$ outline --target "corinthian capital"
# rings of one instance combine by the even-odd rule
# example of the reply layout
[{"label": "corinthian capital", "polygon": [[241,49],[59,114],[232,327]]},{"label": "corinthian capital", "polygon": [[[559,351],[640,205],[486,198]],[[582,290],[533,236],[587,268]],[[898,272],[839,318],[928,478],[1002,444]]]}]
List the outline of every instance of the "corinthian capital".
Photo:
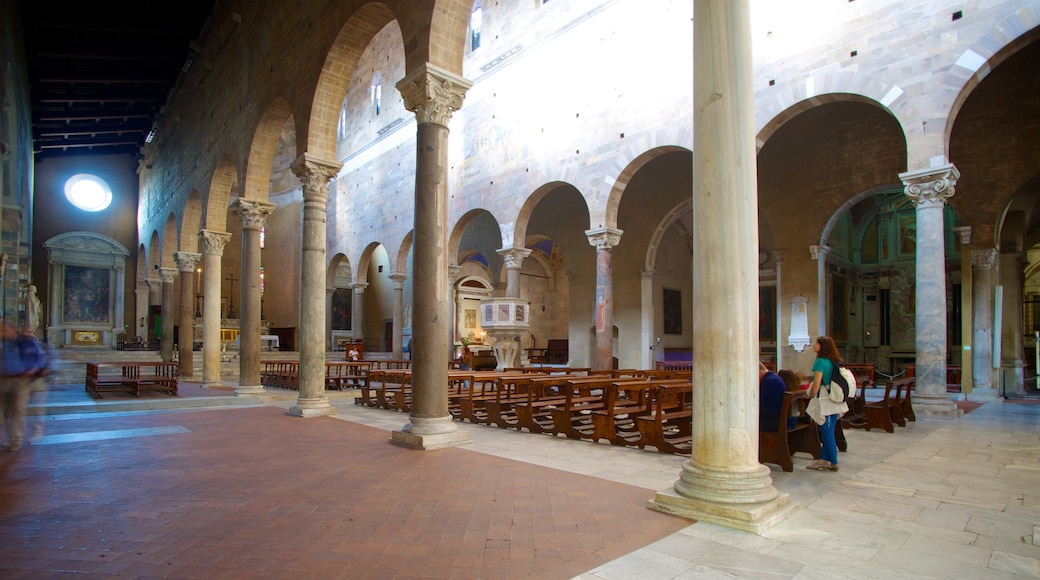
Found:
[{"label": "corinthian capital", "polygon": [[231,234],[226,232],[220,232],[208,230],[201,230],[199,235],[203,248],[203,254],[208,255],[221,256],[224,248],[231,238]]},{"label": "corinthian capital", "polygon": [[585,233],[589,241],[590,245],[594,246],[597,250],[610,249],[618,245],[620,241],[623,231],[615,228],[601,228],[593,230],[586,230]]},{"label": "corinthian capital", "polygon": [[300,178],[303,184],[303,194],[305,200],[316,197],[324,200],[327,196],[329,181],[337,175],[342,165],[338,162],[319,159],[312,155],[305,153],[294,160],[290,167],[293,173]]},{"label": "corinthian capital", "polygon": [[163,267],[158,270],[160,278],[163,283],[172,283],[175,281],[178,274],[178,270],[174,268],[169,268]]},{"label": "corinthian capital", "polygon": [[392,283],[394,289],[403,289],[405,283],[408,278],[408,275],[404,273],[394,273],[387,276]]},{"label": "corinthian capital", "polygon": [[190,272],[194,270],[195,266],[201,258],[201,254],[189,252],[174,252],[173,257],[179,271],[184,272]]},{"label": "corinthian capital", "polygon": [[260,230],[264,227],[266,220],[274,211],[276,207],[275,204],[255,200],[245,199],[239,197],[232,201],[231,206],[232,213],[240,217],[243,230],[249,229],[254,230]]},{"label": "corinthian capital", "polygon": [[993,267],[997,253],[996,249],[988,248],[990,249],[972,250],[971,253],[971,264],[973,268],[978,268],[984,270],[988,270]]},{"label": "corinthian capital", "polygon": [[434,124],[447,127],[453,112],[461,108],[465,94],[472,85],[471,81],[429,63],[424,64],[399,81],[396,86],[402,96],[406,109],[415,113],[419,124]]},{"label": "corinthian capital", "polygon": [[503,258],[507,269],[520,269],[524,259],[531,254],[531,250],[524,248],[504,248],[495,251]]},{"label": "corinthian capital", "polygon": [[956,167],[950,164],[939,167],[931,168],[899,174],[900,179],[904,182],[906,196],[914,203],[915,207],[931,207],[944,205],[947,199],[954,194],[955,185],[960,175]]}]

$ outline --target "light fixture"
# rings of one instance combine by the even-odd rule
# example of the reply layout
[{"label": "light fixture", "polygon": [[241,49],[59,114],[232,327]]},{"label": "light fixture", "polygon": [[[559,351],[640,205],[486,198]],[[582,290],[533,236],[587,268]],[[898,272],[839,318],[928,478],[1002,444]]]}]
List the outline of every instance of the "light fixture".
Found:
[{"label": "light fixture", "polygon": [[145,139],[145,143],[151,143],[153,140],[156,134],[157,130],[154,128],[152,128],[147,135]]}]

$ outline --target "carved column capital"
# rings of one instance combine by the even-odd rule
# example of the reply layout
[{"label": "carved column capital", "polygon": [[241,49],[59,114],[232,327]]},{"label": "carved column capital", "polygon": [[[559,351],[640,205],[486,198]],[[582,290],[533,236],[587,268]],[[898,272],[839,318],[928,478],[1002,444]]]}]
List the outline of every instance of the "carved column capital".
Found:
[{"label": "carved column capital", "polygon": [[952,230],[955,235],[957,235],[962,246],[967,246],[971,244],[972,238],[972,226],[961,226],[957,227],[953,227]]},{"label": "carved column capital", "polygon": [[392,283],[395,290],[403,289],[405,282],[408,279],[408,275],[404,273],[391,273],[388,277]]},{"label": "carved column capital", "polygon": [[504,248],[495,251],[503,258],[507,269],[520,269],[522,265],[523,260],[531,254],[532,250],[525,248]]},{"label": "carved column capital", "polygon": [[276,205],[271,203],[241,198],[237,198],[231,202],[231,209],[232,213],[240,217],[243,230],[260,230],[264,227],[266,220],[276,209]]},{"label": "carved column capital", "polygon": [[782,266],[786,260],[788,252],[784,250],[773,251],[772,256],[774,263],[778,266]]},{"label": "carved column capital", "polygon": [[905,186],[905,194],[909,197],[916,207],[940,207],[945,205],[947,199],[954,194],[955,184],[961,174],[952,163],[938,167],[903,173],[899,175]]},{"label": "carved column capital", "polygon": [[190,272],[194,270],[195,266],[201,258],[202,254],[189,252],[174,252],[173,257],[177,265],[178,270],[182,272]]},{"label": "carved column capital", "polygon": [[988,270],[993,267],[997,254],[997,250],[990,248],[977,250],[971,250],[971,263],[973,268],[978,268],[984,270]]},{"label": "carved column capital", "polygon": [[162,283],[172,283],[175,281],[178,274],[178,270],[174,268],[169,268],[163,267],[158,270],[160,278]]},{"label": "carved column capital", "polygon": [[640,269],[639,274],[641,280],[652,280],[656,273],[656,270],[652,269]]},{"label": "carved column capital", "polygon": [[303,188],[303,195],[305,202],[313,200],[323,201],[327,199],[328,186],[331,179],[335,178],[342,166],[340,162],[319,159],[312,155],[305,153],[291,163],[290,168],[293,173],[302,180]]},{"label": "carved column capital", "polygon": [[150,291],[157,291],[161,288],[162,280],[153,278],[146,278],[144,281],[147,285]]},{"label": "carved column capital", "polygon": [[826,254],[830,251],[830,247],[824,244],[819,244],[815,245],[810,245],[809,250],[812,261],[817,261],[821,258],[826,256]]},{"label": "carved column capital", "polygon": [[224,248],[231,238],[231,234],[226,232],[220,232],[208,230],[201,230],[199,235],[201,243],[203,247],[203,254],[217,256],[222,256]]},{"label": "carved column capital", "polygon": [[402,96],[406,109],[415,113],[418,124],[436,124],[446,128],[454,111],[461,109],[465,95],[473,82],[429,63],[424,64],[404,77],[396,86]]},{"label": "carved column capital", "polygon": [[607,249],[611,249],[619,244],[623,231],[615,228],[601,228],[597,229],[584,231],[590,244],[598,250]]},{"label": "carved column capital", "polygon": [[362,295],[369,285],[367,282],[355,282],[357,283],[352,283],[348,286],[354,290],[355,295]]}]

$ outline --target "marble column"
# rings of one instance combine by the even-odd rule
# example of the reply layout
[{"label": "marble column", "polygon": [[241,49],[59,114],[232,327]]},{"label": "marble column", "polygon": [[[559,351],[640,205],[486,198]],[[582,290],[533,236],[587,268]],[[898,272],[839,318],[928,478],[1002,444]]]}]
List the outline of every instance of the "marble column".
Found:
[{"label": "marble column", "polygon": [[827,301],[826,255],[830,252],[830,247],[826,245],[811,245],[809,248],[811,259],[817,262],[817,303],[818,315],[817,324],[817,336],[825,336],[828,334],[827,329],[827,312],[826,307]]},{"label": "marble column", "polygon": [[660,346],[656,341],[656,337],[654,333],[654,319],[653,280],[656,271],[652,269],[642,269],[638,272],[640,277],[641,333],[642,345],[646,348],[641,348],[641,355],[640,360],[641,368],[648,369],[654,369],[658,354],[657,350]]},{"label": "marble column", "polygon": [[960,413],[946,391],[947,329],[944,210],[947,199],[952,196],[959,173],[952,164],[899,174],[908,198],[914,203],[916,210],[916,285],[915,308],[916,341],[915,384],[914,410],[930,414],[956,415]]},{"label": "marble column", "polygon": [[613,297],[612,274],[612,250],[620,241],[623,231],[613,228],[602,228],[585,232],[590,244],[596,248],[595,344],[595,355],[591,365],[594,370],[612,370],[613,346]]},{"label": "marble column", "polygon": [[777,369],[785,368],[783,365],[783,355],[782,341],[783,334],[782,327],[783,315],[784,311],[783,307],[782,290],[782,267],[786,260],[787,251],[780,250],[773,252],[772,256],[776,267],[776,302],[774,306],[774,321],[776,348],[776,361]]},{"label": "marble column", "polygon": [[114,347],[114,338],[118,333],[127,332],[124,315],[125,309],[125,264],[119,264],[113,266],[115,273],[114,304],[114,312],[112,334]]},{"label": "marble column", "polygon": [[[452,262],[448,269],[448,282],[449,294],[451,297],[451,304],[449,304],[449,317],[451,321],[446,338],[454,349],[454,342],[460,338],[458,330],[458,324],[461,314],[461,305],[459,301],[458,289],[455,284],[462,271],[462,267]],[[413,328],[413,337],[415,333]]]},{"label": "marble column", "polygon": [[179,333],[178,344],[178,373],[181,378],[193,377],[194,373],[193,347],[194,337],[194,301],[195,279],[195,267],[201,258],[201,253],[183,252],[175,252],[173,256],[180,274],[180,294],[178,318]]},{"label": "marble column", "polygon": [[135,292],[135,319],[133,322],[134,329],[133,336],[146,336],[146,327],[145,320],[148,314],[149,292],[148,284],[146,280],[140,280],[136,282]]},{"label": "marble column", "polygon": [[236,395],[251,395],[263,393],[263,388],[260,382],[260,363],[261,307],[260,284],[261,260],[260,233],[267,219],[277,207],[273,204],[239,197],[232,201],[231,212],[240,218],[242,227],[240,306],[239,361],[239,383],[236,389]]},{"label": "marble column", "polygon": [[1001,352],[1004,393],[995,393],[999,397],[1009,394],[1024,395],[1025,366],[1023,337],[1024,327],[1023,291],[1025,282],[1024,269],[1028,264],[1021,252],[1001,253],[1000,277],[1003,293]]},{"label": "marble column", "polygon": [[417,120],[413,281],[413,344],[415,351],[412,364],[413,400],[410,423],[391,435],[395,443],[416,449],[429,449],[470,443],[469,433],[458,428],[448,411],[448,362],[450,358],[449,323],[450,302],[448,235],[448,126],[452,113],[459,108],[472,82],[427,62],[410,71],[397,85],[407,109],[414,112]]},{"label": "marble column", "polygon": [[364,293],[369,284],[365,282],[356,282],[349,285],[353,292],[353,299],[351,304],[352,314],[352,334],[355,339],[364,339],[364,303],[363,301]]},{"label": "marble column", "polygon": [[996,390],[993,380],[994,373],[993,366],[994,301],[993,294],[993,271],[998,251],[992,248],[971,249],[972,277],[972,310],[973,314],[972,331],[972,382],[971,399],[995,400]]},{"label": "marble column", "polygon": [[523,260],[531,254],[531,250],[524,248],[504,248],[496,251],[503,258],[507,271],[507,286],[505,296],[512,298],[519,298],[521,293],[521,269]]},{"label": "marble column", "polygon": [[61,294],[63,262],[52,259],[48,260],[49,277],[48,291],[49,301],[47,310],[48,314],[48,326],[46,330],[46,336],[50,345],[65,345],[65,331],[58,329],[61,325],[61,309],[57,306],[63,303],[63,298]]},{"label": "marble column", "polygon": [[173,333],[176,317],[174,306],[174,282],[178,273],[177,268],[159,268],[159,273],[161,281],[161,315],[160,354],[163,361],[170,363],[173,359]]},{"label": "marble column", "polygon": [[218,387],[222,385],[221,380],[221,294],[222,256],[224,248],[231,238],[231,233],[206,230],[201,230],[199,235],[205,261],[203,285],[203,380],[200,387]]},{"label": "marble column", "polygon": [[772,484],[770,468],[758,462],[758,332],[758,203],[749,0],[694,0],[694,106],[693,230],[696,234],[692,258],[693,276],[692,307],[694,382],[692,453],[673,488],[659,492],[647,507],[760,534],[793,510],[788,494],[779,494]]},{"label": "marble column", "polygon": [[301,274],[299,392],[296,404],[288,409],[288,414],[304,417],[324,416],[335,412],[325,393],[325,317],[326,245],[327,227],[326,218],[329,181],[335,177],[342,165],[337,161],[320,160],[306,153],[292,163],[291,169],[303,181],[303,230]]},{"label": "marble column", "polygon": [[392,338],[392,358],[396,360],[404,360],[403,347],[404,309],[403,290],[405,282],[408,278],[407,274],[401,273],[393,273],[388,276],[393,286],[393,310],[392,315],[393,319]]}]

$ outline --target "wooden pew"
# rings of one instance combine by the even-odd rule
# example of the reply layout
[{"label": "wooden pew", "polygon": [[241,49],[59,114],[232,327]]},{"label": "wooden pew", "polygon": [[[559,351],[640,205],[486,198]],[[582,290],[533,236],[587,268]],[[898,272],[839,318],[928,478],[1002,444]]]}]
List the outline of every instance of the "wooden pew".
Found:
[{"label": "wooden pew", "polygon": [[114,361],[101,363],[86,363],[85,391],[94,399],[101,398],[101,392],[120,392],[140,397],[142,392],[155,391],[174,396],[178,396],[178,362],[157,362]]},{"label": "wooden pew", "polygon": [[640,435],[640,439],[634,443],[641,449],[648,445],[655,447],[660,452],[686,454],[691,453],[692,437],[692,383],[687,380],[670,380],[668,381],[651,381],[655,388],[653,405],[649,414],[636,417],[635,423]]},{"label": "wooden pew", "polygon": [[653,401],[651,391],[657,390],[643,377],[631,377],[612,382],[605,388],[603,408],[591,412],[593,430],[590,437],[594,443],[604,438],[613,445],[624,444],[629,441],[636,445],[640,438],[638,428],[635,424],[635,418],[651,413]]},{"label": "wooden pew", "polygon": [[759,431],[759,462],[777,464],[786,472],[793,471],[792,455],[796,452],[807,452],[815,459],[819,459],[821,451],[821,443],[817,426],[812,420],[798,422],[792,427],[788,427],[788,419],[792,407],[796,405],[803,406],[809,399],[807,392],[788,392],[784,393],[776,431]]},{"label": "wooden pew", "polygon": [[850,370],[856,378],[858,384],[864,384],[860,381],[863,380],[868,387],[873,387],[875,383],[875,363],[843,363],[843,365]]},{"label": "wooden pew", "polygon": [[[911,392],[914,388],[916,379],[913,377],[891,381],[896,390],[895,403],[898,407],[899,413],[905,420],[916,421],[916,416],[913,409]],[[892,419],[895,420],[895,415]]]},{"label": "wooden pew", "polygon": [[884,430],[889,433],[894,433],[894,423],[892,419],[892,408],[895,402],[892,393],[893,387],[892,382],[886,382],[884,386],[884,394],[881,400],[871,400],[865,398],[864,407],[866,421],[862,428],[868,431],[875,428],[879,428]]}]

